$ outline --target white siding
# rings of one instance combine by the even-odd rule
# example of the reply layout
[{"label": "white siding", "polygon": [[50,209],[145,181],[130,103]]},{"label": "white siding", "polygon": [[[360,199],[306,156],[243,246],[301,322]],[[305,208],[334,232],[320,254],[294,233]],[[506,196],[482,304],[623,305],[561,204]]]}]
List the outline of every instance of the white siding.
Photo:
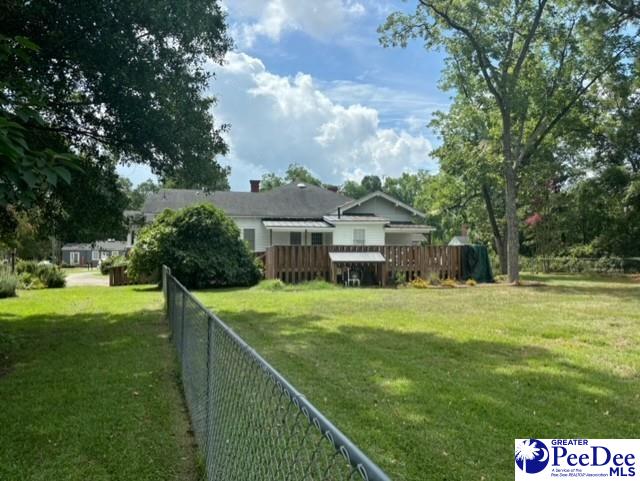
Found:
[{"label": "white siding", "polygon": [[274,231],[272,233],[273,245],[290,245],[290,232]]},{"label": "white siding", "polygon": [[383,198],[379,197],[374,197],[363,204],[344,211],[343,214],[372,214],[386,218],[393,222],[409,222],[413,221],[414,217],[411,213],[400,207],[396,207],[394,204]]},{"label": "white siding", "polygon": [[[275,231],[272,233],[273,245],[290,245],[290,231]],[[311,232],[307,232],[305,237],[305,232],[301,230],[302,236],[302,245],[311,245]],[[323,232],[323,245],[332,245],[332,232]]]},{"label": "white siding", "polygon": [[336,224],[333,236],[333,244],[338,245],[353,245],[354,229],[365,229],[365,245],[384,245],[385,235],[383,224],[367,224],[360,222],[340,222]]},{"label": "white siding", "polygon": [[264,252],[269,245],[269,233],[262,223],[261,218],[233,218],[240,230],[240,238],[243,238],[243,229],[255,229],[255,252]]}]

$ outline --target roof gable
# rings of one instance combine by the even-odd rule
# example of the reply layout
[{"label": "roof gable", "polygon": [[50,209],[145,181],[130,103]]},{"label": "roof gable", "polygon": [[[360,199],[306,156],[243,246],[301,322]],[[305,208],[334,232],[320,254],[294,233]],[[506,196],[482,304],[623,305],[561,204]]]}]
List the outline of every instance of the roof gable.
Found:
[{"label": "roof gable", "polygon": [[381,191],[376,191],[358,199],[352,200],[340,206],[341,212],[346,213],[350,210],[362,206],[375,199],[383,199],[395,207],[400,209],[414,216],[422,218],[426,218],[426,214],[408,205]]}]

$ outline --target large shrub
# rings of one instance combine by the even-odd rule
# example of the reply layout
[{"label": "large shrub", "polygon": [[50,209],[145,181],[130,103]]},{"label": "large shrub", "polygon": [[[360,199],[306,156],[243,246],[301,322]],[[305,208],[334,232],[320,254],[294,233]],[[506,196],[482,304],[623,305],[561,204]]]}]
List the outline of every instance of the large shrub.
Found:
[{"label": "large shrub", "polygon": [[57,266],[48,262],[26,261],[19,261],[16,266],[16,271],[21,288],[26,289],[51,288],[60,288],[65,286],[66,281],[64,272]]},{"label": "large shrub", "polygon": [[244,286],[256,284],[260,278],[260,272],[252,254],[246,245],[240,238],[240,233],[235,223],[220,210],[210,205],[203,204],[176,211],[166,210],[150,225],[142,229],[130,254],[128,273],[134,279],[157,274],[163,264],[169,266],[176,277],[187,287],[198,288],[213,286]]},{"label": "large shrub", "polygon": [[17,278],[15,275],[11,274],[9,270],[4,268],[0,265],[0,298],[11,297],[15,296],[17,285]]}]

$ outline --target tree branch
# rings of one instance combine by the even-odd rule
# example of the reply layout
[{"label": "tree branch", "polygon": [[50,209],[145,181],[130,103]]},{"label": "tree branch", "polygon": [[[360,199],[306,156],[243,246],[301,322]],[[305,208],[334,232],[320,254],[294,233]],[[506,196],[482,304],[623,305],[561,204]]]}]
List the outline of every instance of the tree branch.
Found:
[{"label": "tree branch", "polygon": [[538,28],[547,0],[542,0],[538,2],[538,8],[534,17],[531,27],[528,32],[524,43],[515,66],[513,75],[514,79],[518,78],[523,65],[529,51],[529,48]]},{"label": "tree branch", "polygon": [[563,119],[582,96],[620,59],[623,53],[629,49],[629,44],[620,50],[612,58],[601,71],[596,74],[593,78],[583,85],[584,81],[589,73],[585,72],[579,82],[580,86],[571,98],[551,121],[546,125],[542,122],[538,122],[538,126],[533,132],[531,137],[521,152],[518,161],[523,162],[527,160],[539,146],[552,129]]},{"label": "tree branch", "polygon": [[467,28],[453,20],[447,13],[438,9],[431,3],[426,0],[418,0],[422,5],[436,13],[441,18],[452,28],[466,36],[471,43],[476,53],[481,72],[489,90],[493,94],[497,101],[501,110],[503,110],[503,98],[495,85],[491,74],[495,71],[489,61],[484,50],[473,33]]}]

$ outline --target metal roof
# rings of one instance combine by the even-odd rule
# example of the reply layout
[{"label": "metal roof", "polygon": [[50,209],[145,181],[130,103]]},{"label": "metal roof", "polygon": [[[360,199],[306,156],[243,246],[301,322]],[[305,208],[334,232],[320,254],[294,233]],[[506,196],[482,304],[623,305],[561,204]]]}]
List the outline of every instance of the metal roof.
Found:
[{"label": "metal roof", "polygon": [[393,233],[421,233],[432,232],[436,230],[433,226],[426,225],[422,224],[392,224],[385,226],[385,231]]},{"label": "metal roof", "polygon": [[331,262],[340,262],[344,263],[353,262],[385,262],[385,257],[379,252],[329,252],[329,255]]},{"label": "metal roof", "polygon": [[333,226],[323,221],[312,220],[306,221],[297,221],[269,220],[265,220],[261,223],[268,229],[275,228],[290,228],[311,229],[315,229],[319,228],[324,229],[333,229]]},{"label": "metal roof", "polygon": [[347,222],[370,223],[387,223],[390,221],[383,217],[376,216],[370,215],[329,215],[322,218],[329,223],[342,222]]}]

